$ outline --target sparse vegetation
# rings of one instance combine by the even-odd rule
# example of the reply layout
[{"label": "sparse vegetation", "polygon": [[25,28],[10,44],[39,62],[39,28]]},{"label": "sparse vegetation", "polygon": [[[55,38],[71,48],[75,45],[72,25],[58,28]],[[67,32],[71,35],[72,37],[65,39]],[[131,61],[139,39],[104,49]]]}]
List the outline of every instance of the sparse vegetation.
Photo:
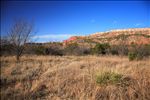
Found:
[{"label": "sparse vegetation", "polygon": [[129,61],[132,61],[136,59],[137,58],[137,54],[134,52],[129,52],[128,55]]},{"label": "sparse vegetation", "polygon": [[[59,43],[55,42],[51,43],[25,43],[25,41],[23,45],[19,45],[20,49],[23,46],[22,56],[23,52],[25,54],[19,62],[15,62],[15,56],[16,54],[12,48],[14,46],[6,39],[1,39],[1,73],[0,84],[1,92],[0,92],[2,100],[10,100],[8,99],[17,100],[33,100],[37,99],[60,100],[67,100],[65,99],[74,100],[125,100],[150,100],[150,78],[150,67],[150,45],[146,44],[142,44],[140,45],[133,42],[127,45],[125,40],[131,35],[118,35],[118,39],[119,43],[114,45],[110,43],[114,38],[114,37],[103,38],[103,41],[99,43],[102,38],[99,38],[99,41],[94,40],[89,38],[86,40],[82,41],[82,38],[79,42],[72,42],[63,47],[63,43]],[[140,37],[140,36],[148,38],[147,36],[139,34],[134,35]],[[108,40],[109,38],[109,42],[105,42]]]},{"label": "sparse vegetation", "polygon": [[98,73],[96,76],[96,83],[104,85],[112,84],[116,84],[121,82],[122,75],[114,72],[100,72],[102,73]]},{"label": "sparse vegetation", "polygon": [[128,53],[129,60],[136,60],[134,59],[138,60],[141,60],[142,59],[150,56],[150,46],[148,45],[138,45],[133,43],[130,48],[129,52]]},{"label": "sparse vegetation", "polygon": [[[8,57],[1,57],[1,76],[0,81],[1,87],[1,100],[9,100],[7,99],[16,100],[16,99],[20,100],[24,99],[25,100],[46,99],[53,100],[60,99],[60,100],[64,99],[81,100],[85,99],[96,100],[114,100],[118,99],[137,100],[150,100],[150,84],[149,86],[150,81],[149,76],[150,78],[150,59],[142,60],[138,61],[130,62],[127,57],[111,56],[60,56],[37,56],[33,55],[31,56],[27,56],[23,56],[19,63],[15,63],[15,57],[12,56]],[[97,78],[95,76],[98,71]]]},{"label": "sparse vegetation", "polygon": [[78,56],[81,55],[85,55],[90,54],[91,51],[90,48],[84,47],[86,46],[81,46],[76,43],[72,43],[68,45],[63,49],[64,53],[62,54],[67,55],[74,55]]},{"label": "sparse vegetation", "polygon": [[45,55],[46,48],[43,46],[34,46],[36,47],[32,47],[34,48],[32,49],[35,54],[40,55]]},{"label": "sparse vegetation", "polygon": [[104,54],[108,53],[110,46],[108,43],[101,44],[97,43],[93,49],[92,52],[95,54]]}]

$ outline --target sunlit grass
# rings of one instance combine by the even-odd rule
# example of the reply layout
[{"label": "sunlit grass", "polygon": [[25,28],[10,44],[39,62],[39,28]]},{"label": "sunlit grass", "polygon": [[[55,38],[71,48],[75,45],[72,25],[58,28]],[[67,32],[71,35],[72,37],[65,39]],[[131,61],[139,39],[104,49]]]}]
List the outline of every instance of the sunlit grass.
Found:
[{"label": "sunlit grass", "polygon": [[61,56],[63,57],[55,56],[36,56],[23,56],[18,64],[15,60],[15,57],[1,57],[1,79],[0,77],[1,85],[1,99],[3,100],[12,99],[16,100],[17,99],[25,99],[27,100],[34,99],[63,100],[61,99],[86,100],[101,100],[105,99],[110,100],[118,100],[122,99],[133,100],[150,100],[150,77],[150,59],[148,58],[144,60],[138,61],[128,61],[128,57],[108,56]]}]

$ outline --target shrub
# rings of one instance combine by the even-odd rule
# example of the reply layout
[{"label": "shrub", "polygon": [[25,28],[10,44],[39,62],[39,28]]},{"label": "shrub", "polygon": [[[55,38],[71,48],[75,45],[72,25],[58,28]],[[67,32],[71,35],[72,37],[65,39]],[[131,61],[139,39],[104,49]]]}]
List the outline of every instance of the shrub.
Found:
[{"label": "shrub", "polygon": [[112,84],[116,84],[121,82],[122,76],[123,75],[113,72],[105,72],[101,73],[97,75],[96,76],[96,83],[99,84],[105,84],[103,85]]},{"label": "shrub", "polygon": [[64,48],[64,54],[68,55],[72,55],[76,54],[78,48],[78,44],[76,43],[72,43],[68,45]]},{"label": "shrub", "polygon": [[11,44],[3,44],[5,45],[0,45],[0,49],[1,49],[0,55],[14,55],[15,54],[12,48],[14,46]]},{"label": "shrub", "polygon": [[118,54],[123,56],[126,55],[127,57],[129,50],[128,49],[128,45],[127,45],[123,43],[121,44],[120,44],[117,46]]},{"label": "shrub", "polygon": [[0,51],[1,49],[0,55],[14,55],[15,54],[13,48],[13,46],[7,38],[1,37],[0,42]]},{"label": "shrub", "polygon": [[108,43],[101,44],[97,43],[99,44],[96,44],[94,48],[92,49],[92,53],[95,54],[104,54],[108,53],[110,46]]},{"label": "shrub", "polygon": [[34,48],[34,50],[35,54],[40,55],[44,55],[45,53],[46,48],[43,46],[38,46]]},{"label": "shrub", "polygon": [[64,54],[69,55],[81,55],[90,54],[90,49],[84,46],[80,46],[76,43],[72,43],[68,45],[64,48]]},{"label": "shrub", "polygon": [[119,54],[118,49],[119,48],[115,45],[112,45],[110,49],[110,54],[114,55],[118,55]]},{"label": "shrub", "polygon": [[132,43],[130,47],[130,52],[128,54],[129,60],[131,61],[135,59],[138,60],[140,60],[146,57],[150,56],[150,45],[146,44],[147,45],[139,45]]},{"label": "shrub", "polygon": [[26,51],[25,52],[26,54],[30,54],[43,55],[55,55],[58,56],[56,55],[62,56],[63,54],[62,49],[58,46],[52,46],[54,47],[50,46],[38,45],[28,45],[30,46],[26,46]]},{"label": "shrub", "polygon": [[138,61],[139,60],[144,58],[145,57],[149,56],[150,54],[150,45],[140,45],[136,48],[137,56]]},{"label": "shrub", "polygon": [[61,56],[63,55],[63,53],[62,49],[58,48],[59,47],[55,48],[50,47],[45,49],[45,54],[48,55],[55,55],[58,56],[56,55]]},{"label": "shrub", "polygon": [[132,61],[136,59],[137,57],[137,53],[133,52],[129,52],[128,55],[129,61]]}]

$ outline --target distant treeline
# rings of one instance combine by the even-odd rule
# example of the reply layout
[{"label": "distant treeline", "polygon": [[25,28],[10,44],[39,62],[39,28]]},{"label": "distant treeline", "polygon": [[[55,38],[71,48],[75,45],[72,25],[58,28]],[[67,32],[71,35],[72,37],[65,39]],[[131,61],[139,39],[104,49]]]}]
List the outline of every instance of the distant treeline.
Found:
[{"label": "distant treeline", "polygon": [[[45,44],[39,43],[31,43],[25,44],[25,49],[23,53],[24,54],[28,54],[33,55],[31,54],[38,55],[53,55],[57,56],[70,55],[74,55],[78,56],[83,55],[115,55],[128,56],[129,58],[129,60],[140,59],[144,59],[142,58],[150,56],[150,44],[146,44],[140,45],[132,43],[131,45],[119,44],[121,45],[111,45],[108,43],[98,43],[93,47],[82,46],[76,43],[71,43],[64,47],[62,44],[63,43],[56,42],[54,43],[49,43]],[[8,42],[3,40],[0,45],[1,45],[1,56],[14,55],[16,55],[15,54],[12,48],[13,46],[12,44]]]}]

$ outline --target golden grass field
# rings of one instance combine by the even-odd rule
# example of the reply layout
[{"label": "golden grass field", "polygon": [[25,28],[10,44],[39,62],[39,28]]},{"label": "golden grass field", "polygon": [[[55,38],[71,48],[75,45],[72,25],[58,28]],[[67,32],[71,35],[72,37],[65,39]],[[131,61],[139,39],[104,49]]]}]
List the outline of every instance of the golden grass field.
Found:
[{"label": "golden grass field", "polygon": [[[1,79],[0,77],[1,85],[1,100],[25,100],[23,99],[30,100],[39,100],[43,99],[50,100],[150,100],[150,58],[145,59],[140,61],[129,61],[127,57],[111,56],[61,56],[63,57],[55,56],[26,56],[28,55],[22,57],[20,62],[16,64],[15,57],[1,57]],[[98,84],[96,81],[96,76],[104,72],[112,72],[117,73],[123,75],[121,78],[122,81],[120,83],[112,84]]]}]

